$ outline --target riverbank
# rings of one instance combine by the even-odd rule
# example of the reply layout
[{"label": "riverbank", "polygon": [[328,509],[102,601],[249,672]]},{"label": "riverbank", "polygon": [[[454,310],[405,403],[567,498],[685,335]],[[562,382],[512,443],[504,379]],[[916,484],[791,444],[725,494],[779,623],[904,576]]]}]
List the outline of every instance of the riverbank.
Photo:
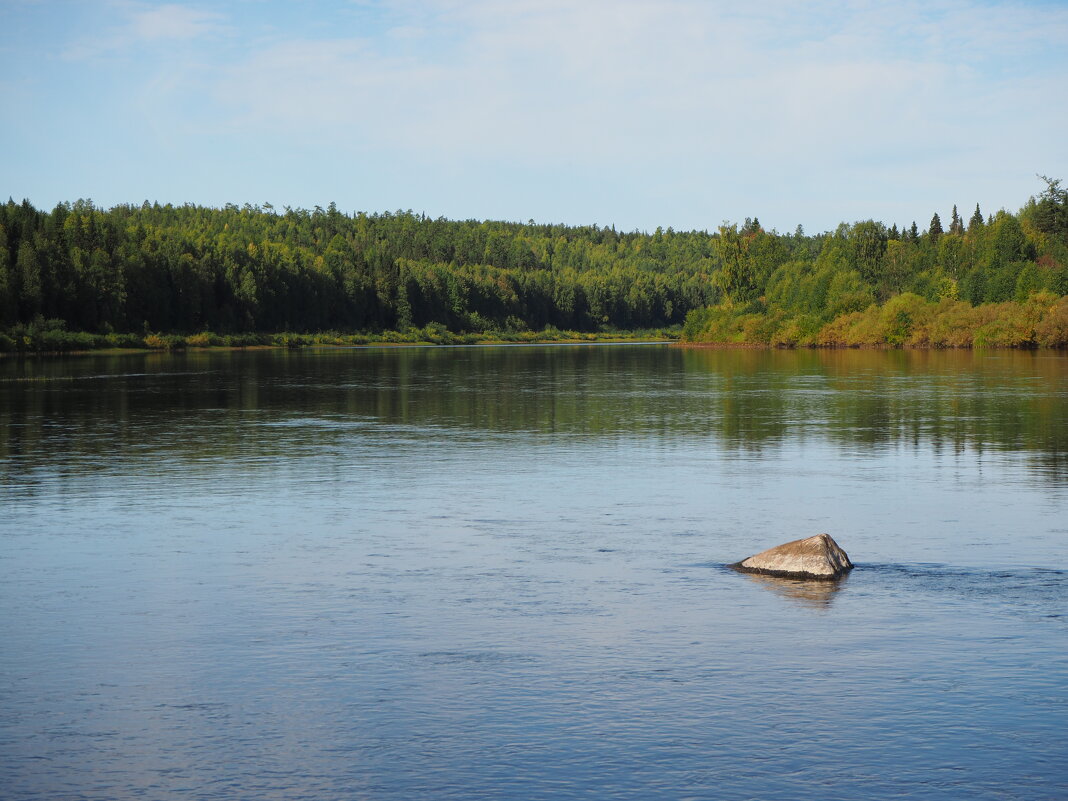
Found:
[{"label": "riverbank", "polygon": [[932,302],[910,292],[895,296],[882,305],[874,305],[828,318],[813,314],[791,314],[785,311],[765,308],[716,306],[690,312],[683,329],[682,340],[687,346],[710,347],[914,348],[922,349],[971,348],[1068,349],[1068,297],[1040,291],[1031,295],[1026,300],[972,305],[964,301],[948,298]]},{"label": "riverbank", "polygon": [[585,332],[565,331],[549,328],[538,331],[492,331],[457,333],[435,325],[403,332],[349,333],[336,332],[298,333],[294,332],[217,334],[208,331],[191,334],[164,333],[130,334],[111,333],[101,334],[65,330],[54,321],[46,321],[54,325],[25,326],[0,334],[0,356],[93,352],[122,352],[227,349],[286,349],[375,346],[400,346],[526,344],[570,344],[626,342],[675,341],[681,336],[680,328]]}]

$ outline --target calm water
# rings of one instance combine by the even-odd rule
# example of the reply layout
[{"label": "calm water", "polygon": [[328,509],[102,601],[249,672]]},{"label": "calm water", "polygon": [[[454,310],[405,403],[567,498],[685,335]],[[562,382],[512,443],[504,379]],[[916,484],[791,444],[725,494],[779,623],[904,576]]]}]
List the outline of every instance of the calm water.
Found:
[{"label": "calm water", "polygon": [[[659,345],[159,354],[0,361],[0,797],[7,799],[768,799],[1064,799],[1068,787],[1068,357],[1059,354],[985,353],[680,351]],[[738,575],[722,566],[780,541],[830,532],[859,565],[843,583],[810,585]]]}]

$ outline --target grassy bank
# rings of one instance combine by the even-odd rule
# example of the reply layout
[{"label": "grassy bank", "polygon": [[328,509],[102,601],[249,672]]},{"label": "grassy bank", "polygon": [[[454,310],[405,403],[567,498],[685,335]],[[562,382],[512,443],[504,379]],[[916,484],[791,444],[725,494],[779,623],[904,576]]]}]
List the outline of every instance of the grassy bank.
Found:
[{"label": "grassy bank", "polygon": [[61,320],[40,320],[29,325],[21,325],[0,333],[0,353],[17,354],[58,353],[112,349],[179,350],[190,348],[229,348],[262,347],[298,348],[311,347],[349,347],[371,345],[439,345],[594,342],[668,340],[679,339],[680,327],[623,331],[606,330],[594,332],[563,331],[550,327],[537,331],[490,330],[481,332],[453,332],[438,324],[398,331],[351,333],[332,331],[313,333],[280,332],[274,333],[252,332],[221,334],[205,331],[190,334],[151,332],[142,334],[126,333],[93,333],[67,330]]},{"label": "grassy bank", "polygon": [[1041,348],[1068,348],[1068,297],[1045,292],[1031,294],[1026,300],[972,305],[964,301],[950,298],[932,302],[910,292],[895,296],[882,305],[873,304],[862,310],[844,313],[830,319],[763,308],[758,303],[740,309],[727,306],[711,307],[691,312],[683,329],[682,340],[687,343],[745,346],[810,347]]}]

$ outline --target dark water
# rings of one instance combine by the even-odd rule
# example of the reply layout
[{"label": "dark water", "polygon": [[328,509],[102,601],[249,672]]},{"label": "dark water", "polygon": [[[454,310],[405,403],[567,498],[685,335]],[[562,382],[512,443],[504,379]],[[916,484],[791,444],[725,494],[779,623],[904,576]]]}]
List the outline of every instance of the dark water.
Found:
[{"label": "dark water", "polygon": [[[7,799],[879,799],[1062,799],[1068,793],[1068,356],[1042,353],[686,352],[656,345],[181,354],[0,361],[0,798]],[[722,566],[778,542],[823,531],[837,537],[859,567],[842,583],[813,585],[738,575]]]}]

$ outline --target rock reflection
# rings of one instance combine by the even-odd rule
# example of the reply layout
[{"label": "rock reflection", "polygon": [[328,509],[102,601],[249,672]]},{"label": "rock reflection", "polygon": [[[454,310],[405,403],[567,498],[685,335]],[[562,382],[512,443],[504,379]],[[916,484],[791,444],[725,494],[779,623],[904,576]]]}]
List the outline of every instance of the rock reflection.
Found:
[{"label": "rock reflection", "polygon": [[785,598],[811,608],[829,608],[836,594],[840,592],[848,578],[848,573],[834,580],[816,580],[796,579],[749,573],[741,573],[745,578],[758,584]]}]

